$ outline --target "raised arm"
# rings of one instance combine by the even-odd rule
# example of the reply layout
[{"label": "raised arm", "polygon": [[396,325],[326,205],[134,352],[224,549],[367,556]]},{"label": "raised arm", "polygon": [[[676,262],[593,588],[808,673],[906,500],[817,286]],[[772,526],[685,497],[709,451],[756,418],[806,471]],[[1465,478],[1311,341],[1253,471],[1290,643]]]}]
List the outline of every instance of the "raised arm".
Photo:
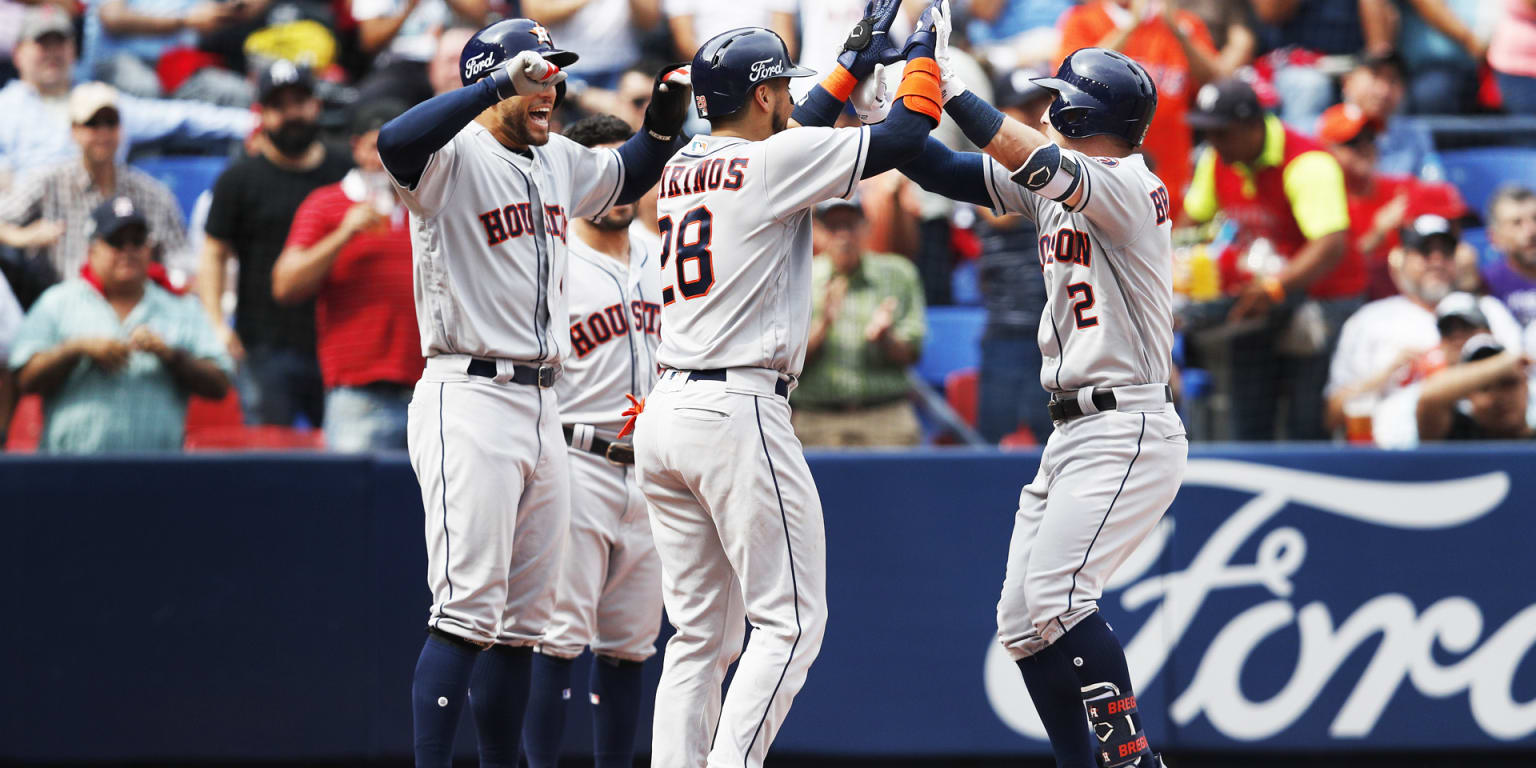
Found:
[{"label": "raised arm", "polygon": [[616,200],[620,205],[634,202],[655,186],[666,163],[677,150],[682,138],[682,128],[686,120],[691,94],[691,67],[684,62],[665,66],[659,71],[653,84],[653,92],[639,131],[616,150],[624,166],[624,181]]},{"label": "raised arm", "polygon": [[988,189],[988,159],[979,153],[957,153],[930,136],[919,155],[898,167],[901,172],[925,190],[951,199],[970,203],[990,209],[997,207]]},{"label": "raised arm", "polygon": [[486,109],[519,91],[513,82],[513,69],[527,77],[541,77],[550,82],[539,87],[550,87],[564,79],[564,72],[535,53],[525,50],[490,76],[464,87],[435,96],[418,104],[381,127],[378,137],[378,150],[381,161],[398,182],[409,187],[415,186],[432,155],[447,144],[460,131]]}]

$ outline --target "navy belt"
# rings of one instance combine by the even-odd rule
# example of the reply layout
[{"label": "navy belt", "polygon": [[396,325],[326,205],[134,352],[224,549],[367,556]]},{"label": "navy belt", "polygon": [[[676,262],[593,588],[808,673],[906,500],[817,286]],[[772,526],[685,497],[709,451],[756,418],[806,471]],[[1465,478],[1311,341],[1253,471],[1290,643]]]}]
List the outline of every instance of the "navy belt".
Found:
[{"label": "navy belt", "polygon": [[[540,366],[536,367],[515,365],[510,379],[512,383],[523,385],[536,385],[540,388],[552,388],[560,376],[560,368],[556,366]],[[495,360],[475,358],[470,361],[467,371],[469,375],[495,379],[498,374]]]},{"label": "navy belt", "polygon": [[[1056,422],[1063,422],[1075,419],[1084,415],[1080,404],[1074,399],[1057,399],[1053,396],[1047,404],[1048,411],[1051,419]],[[1092,397],[1092,402],[1099,411],[1116,410],[1118,405],[1117,400],[1113,392],[1107,388],[1095,391]],[[1165,385],[1164,393],[1166,402],[1173,402],[1171,386]]]},{"label": "navy belt", "polygon": [[[690,380],[705,380],[723,382],[727,380],[727,369],[707,369],[701,370],[687,371]],[[781,378],[776,381],[774,392],[781,397],[788,397],[788,381]]]}]

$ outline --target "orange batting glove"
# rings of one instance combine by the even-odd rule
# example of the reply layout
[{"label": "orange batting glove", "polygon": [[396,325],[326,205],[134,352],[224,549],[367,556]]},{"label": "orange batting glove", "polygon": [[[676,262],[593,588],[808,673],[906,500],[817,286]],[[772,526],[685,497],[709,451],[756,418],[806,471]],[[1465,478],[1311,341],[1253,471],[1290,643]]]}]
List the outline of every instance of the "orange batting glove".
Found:
[{"label": "orange batting glove", "polygon": [[622,416],[628,417],[626,422],[618,433],[617,438],[620,439],[633,432],[637,417],[644,411],[644,398],[637,398],[632,394],[626,392],[625,396],[632,405],[621,413]]}]

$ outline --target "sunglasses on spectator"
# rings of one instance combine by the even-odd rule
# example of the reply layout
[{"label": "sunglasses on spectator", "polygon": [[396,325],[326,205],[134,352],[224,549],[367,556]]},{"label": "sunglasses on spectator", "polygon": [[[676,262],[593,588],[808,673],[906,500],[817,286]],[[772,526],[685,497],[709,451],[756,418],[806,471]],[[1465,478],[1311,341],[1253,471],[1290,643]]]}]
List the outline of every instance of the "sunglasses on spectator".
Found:
[{"label": "sunglasses on spectator", "polygon": [[84,127],[96,129],[103,128],[117,128],[120,124],[120,119],[114,114],[99,114],[82,124]]},{"label": "sunglasses on spectator", "polygon": [[130,247],[144,247],[148,241],[148,233],[138,230],[129,230],[117,233],[105,238],[105,242],[110,246],[116,249],[124,249]]}]

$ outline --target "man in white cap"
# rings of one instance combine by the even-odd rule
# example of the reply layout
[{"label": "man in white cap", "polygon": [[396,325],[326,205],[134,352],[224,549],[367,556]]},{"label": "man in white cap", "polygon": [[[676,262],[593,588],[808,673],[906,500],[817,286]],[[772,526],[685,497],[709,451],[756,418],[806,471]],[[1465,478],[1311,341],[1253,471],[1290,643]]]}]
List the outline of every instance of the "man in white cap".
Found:
[{"label": "man in white cap", "polygon": [[[73,26],[68,16],[56,7],[45,5],[33,8],[24,16],[13,58],[19,77],[0,88],[0,188],[21,171],[75,158],[80,153],[68,130],[68,99],[77,57]],[[249,110],[215,106],[188,101],[147,99],[119,96],[122,135],[117,157],[124,160],[131,145],[172,137],[217,140],[243,140],[255,128],[256,118]]]},{"label": "man in white cap", "polygon": [[0,244],[29,251],[29,260],[46,267],[52,282],[74,276],[85,260],[90,211],[103,201],[117,195],[129,198],[147,221],[161,263],[185,275],[196,267],[185,236],[182,212],[173,194],[163,183],[117,159],[122,135],[118,92],[103,83],[87,83],[73,88],[68,103],[71,136],[81,156],[25,174],[0,195]]}]

